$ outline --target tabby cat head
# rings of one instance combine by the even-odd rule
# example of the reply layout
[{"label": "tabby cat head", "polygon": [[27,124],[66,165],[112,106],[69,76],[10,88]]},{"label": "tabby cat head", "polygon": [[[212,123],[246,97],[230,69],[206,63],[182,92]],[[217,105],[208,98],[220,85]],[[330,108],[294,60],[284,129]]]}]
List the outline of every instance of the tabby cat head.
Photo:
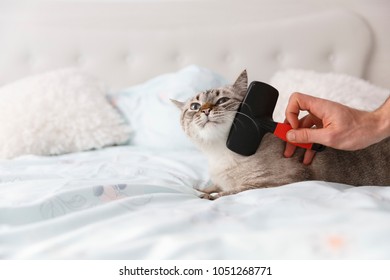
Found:
[{"label": "tabby cat head", "polygon": [[237,110],[246,93],[248,81],[246,69],[239,76],[233,85],[231,85],[198,93],[197,95],[185,102],[171,100],[181,111],[181,125],[185,133],[197,144],[201,145],[226,143],[227,138],[234,118]]}]

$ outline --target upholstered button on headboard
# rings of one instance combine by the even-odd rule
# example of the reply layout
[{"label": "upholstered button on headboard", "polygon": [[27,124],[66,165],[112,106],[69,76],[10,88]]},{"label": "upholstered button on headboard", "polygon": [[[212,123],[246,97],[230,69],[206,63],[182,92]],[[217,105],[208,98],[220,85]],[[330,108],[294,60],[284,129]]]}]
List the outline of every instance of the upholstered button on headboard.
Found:
[{"label": "upholstered button on headboard", "polygon": [[[0,85],[30,74],[65,67],[79,67],[102,78],[113,87],[121,87],[140,82],[159,74],[176,70],[190,64],[197,64],[214,70],[233,80],[244,67],[248,70],[250,78],[266,80],[278,69],[297,68],[341,72],[360,77],[364,76],[372,47],[370,30],[363,20],[351,12],[340,10],[331,10],[308,15],[296,14],[274,18],[256,17],[255,13],[248,15],[226,11],[214,14],[206,9],[208,1],[201,1],[193,5],[183,3],[179,5],[166,1],[157,3],[133,1],[113,4],[107,3],[63,3],[44,3],[29,5],[11,4],[1,6],[0,29]],[[260,13],[266,16],[267,10]]]}]

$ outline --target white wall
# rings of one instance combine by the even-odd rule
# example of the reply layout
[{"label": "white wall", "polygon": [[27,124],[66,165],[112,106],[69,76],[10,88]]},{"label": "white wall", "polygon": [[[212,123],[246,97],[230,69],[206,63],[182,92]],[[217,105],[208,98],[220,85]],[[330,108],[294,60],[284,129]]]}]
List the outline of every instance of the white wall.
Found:
[{"label": "white wall", "polygon": [[[95,2],[160,2],[160,4],[166,2],[177,2],[177,5],[200,8],[188,2],[207,2],[208,9],[201,13],[202,15],[197,18],[193,21],[193,25],[198,25],[207,26],[216,22],[223,23],[235,23],[235,14],[240,14],[239,20],[243,19],[242,14],[244,14],[246,22],[270,21],[288,17],[304,15],[316,12],[342,8],[353,11],[364,19],[367,23],[372,31],[373,41],[373,52],[369,64],[366,69],[365,78],[375,84],[390,88],[389,70],[390,64],[390,38],[389,34],[390,20],[390,0],[324,0],[320,1],[308,0],[175,0],[77,0],[46,0],[46,2],[86,2],[90,3]],[[14,4],[16,2],[23,2],[23,0],[0,0],[0,34],[3,29],[9,33],[13,31],[8,26],[1,26],[2,16],[7,16],[7,14],[2,14],[1,8],[4,3]],[[176,20],[170,20],[171,23],[180,24],[180,17]],[[24,2],[41,2],[43,0],[25,0]],[[227,6],[234,7],[234,9],[226,9]],[[29,13],[21,11],[22,16]],[[104,22],[98,22],[99,25],[104,25]],[[43,15],[48,18],[51,15]],[[3,76],[8,73],[0,73]],[[146,19],[152,21],[154,18]],[[199,8],[195,11],[199,12]]]}]

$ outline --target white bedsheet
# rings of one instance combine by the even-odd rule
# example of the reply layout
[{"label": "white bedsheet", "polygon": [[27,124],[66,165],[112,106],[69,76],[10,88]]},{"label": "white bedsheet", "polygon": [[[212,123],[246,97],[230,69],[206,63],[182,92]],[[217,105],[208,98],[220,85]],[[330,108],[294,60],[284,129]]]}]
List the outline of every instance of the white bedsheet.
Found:
[{"label": "white bedsheet", "polygon": [[205,158],[194,150],[164,151],[155,151],[137,147],[124,146],[108,148],[102,150],[52,157],[25,156],[14,160],[0,161],[0,258],[7,259],[260,259],[367,259],[390,259],[390,188],[370,186],[358,187],[314,181],[291,184],[277,188],[252,190],[210,201],[199,199],[193,187],[202,187],[208,184],[207,164]]}]

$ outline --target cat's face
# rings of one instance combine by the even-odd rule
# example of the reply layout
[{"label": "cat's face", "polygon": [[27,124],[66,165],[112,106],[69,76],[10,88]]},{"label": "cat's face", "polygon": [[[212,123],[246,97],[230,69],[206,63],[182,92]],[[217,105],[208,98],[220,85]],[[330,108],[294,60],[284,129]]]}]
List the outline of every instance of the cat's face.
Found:
[{"label": "cat's face", "polygon": [[198,93],[198,94],[186,102],[181,102],[172,100],[181,110],[181,125],[186,134],[195,142],[201,144],[209,144],[222,142],[225,143],[227,138],[234,118],[242,100],[246,94],[247,86],[247,72],[244,70],[237,79],[235,84],[216,89],[213,89]]}]

